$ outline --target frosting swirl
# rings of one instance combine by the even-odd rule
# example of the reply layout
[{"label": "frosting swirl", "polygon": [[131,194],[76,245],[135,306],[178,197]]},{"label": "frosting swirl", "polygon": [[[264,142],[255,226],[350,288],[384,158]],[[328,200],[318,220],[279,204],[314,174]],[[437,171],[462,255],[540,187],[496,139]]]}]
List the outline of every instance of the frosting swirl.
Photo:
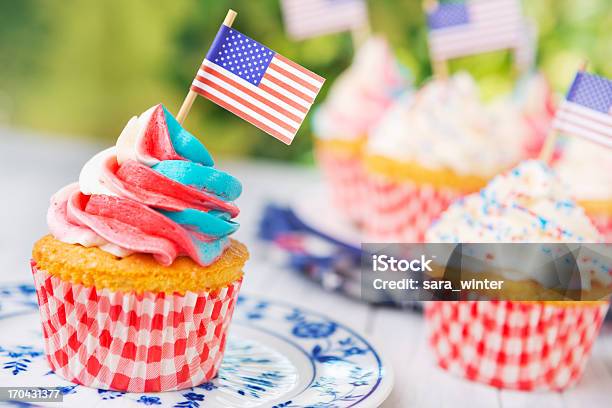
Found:
[{"label": "frosting swirl", "polygon": [[97,154],[84,165],[79,176],[79,182],[68,185],[52,196],[47,221],[51,232],[58,240],[72,244],[80,244],[87,247],[96,246],[121,258],[135,252],[150,253],[163,265],[170,265],[177,256],[186,255],[202,266],[213,263],[229,244],[228,236],[238,229],[238,224],[232,220],[240,212],[233,202],[241,193],[241,183],[230,175],[214,168],[214,162],[206,149],[195,137],[185,130],[160,103],[128,122],[118,139],[116,145]]},{"label": "frosting swirl", "polygon": [[540,161],[528,160],[509,171],[496,177],[482,191],[467,196],[453,203],[427,231],[426,238],[429,242],[599,242],[601,237],[584,212],[570,197],[565,186],[559,180],[553,171]]},{"label": "frosting swirl", "polygon": [[[523,162],[513,169],[496,177],[480,192],[465,197],[453,203],[429,229],[426,234],[426,241],[431,242],[456,243],[541,243],[545,245],[549,243],[600,243],[602,238],[582,209],[570,198],[566,188],[553,171],[541,161],[529,160]],[[472,256],[486,257],[487,261],[501,267],[499,271],[505,278],[515,280],[532,279],[546,286],[551,282],[551,273],[541,273],[540,269],[531,267],[531,262],[539,259],[549,263],[550,255],[545,252],[539,252],[538,246],[534,246],[536,253],[524,253],[524,247],[508,248],[502,253],[496,253],[495,249],[479,249]],[[582,288],[591,289],[591,279],[606,285],[612,284],[612,270],[605,260],[600,263],[598,258],[588,259],[581,257],[579,261],[580,266],[591,273],[581,274]]]},{"label": "frosting swirl", "polygon": [[323,139],[359,139],[367,135],[396,97],[407,88],[409,82],[406,74],[394,57],[388,44],[383,37],[372,37],[359,49],[350,68],[341,74],[330,90],[326,100],[315,114],[313,123],[316,136]]},{"label": "frosting swirl", "polygon": [[517,141],[523,134],[519,112],[508,104],[497,103],[487,106],[481,103],[476,84],[468,74],[460,73],[446,80],[435,80],[427,84],[411,98],[402,98],[387,112],[368,140],[367,150],[368,154],[381,156],[401,162],[416,162],[430,169],[450,169],[459,174],[489,177],[519,161],[522,153],[521,143]]}]

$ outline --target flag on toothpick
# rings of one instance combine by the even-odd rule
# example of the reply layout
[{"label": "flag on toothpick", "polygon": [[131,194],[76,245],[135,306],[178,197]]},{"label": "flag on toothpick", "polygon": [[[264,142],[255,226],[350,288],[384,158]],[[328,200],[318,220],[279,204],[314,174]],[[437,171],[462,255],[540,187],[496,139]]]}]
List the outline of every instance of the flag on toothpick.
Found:
[{"label": "flag on toothpick", "polygon": [[601,144],[612,149],[612,81],[606,78],[579,70],[565,98],[557,112],[553,124],[553,128],[562,133],[574,136],[582,137]]},{"label": "flag on toothpick", "polygon": [[284,20],[288,34],[295,39],[302,39],[337,32],[361,28],[368,25],[368,15],[367,6],[365,0],[283,0],[281,2]]},{"label": "flag on toothpick", "polygon": [[460,2],[454,2],[434,5],[427,10],[427,18],[429,30],[429,44],[432,60],[443,61],[458,57],[508,48],[514,48],[519,44],[521,30],[525,26],[521,6],[518,0],[465,0]]},{"label": "flag on toothpick", "polygon": [[191,86],[191,90],[205,97],[287,144],[291,143],[324,82],[323,78],[255,41],[231,27],[222,25]]}]

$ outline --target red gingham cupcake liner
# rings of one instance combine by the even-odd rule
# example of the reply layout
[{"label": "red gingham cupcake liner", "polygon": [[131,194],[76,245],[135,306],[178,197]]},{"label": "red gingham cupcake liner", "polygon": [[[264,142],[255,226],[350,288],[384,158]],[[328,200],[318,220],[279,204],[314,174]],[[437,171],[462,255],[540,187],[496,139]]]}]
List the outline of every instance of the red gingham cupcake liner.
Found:
[{"label": "red gingham cupcake liner", "polygon": [[448,188],[438,188],[431,185],[419,184],[409,181],[398,182],[390,181],[383,176],[375,174],[369,174],[367,184],[369,191],[367,195],[368,216],[364,218],[364,227],[366,239],[373,242],[423,242],[426,231],[435,219],[456,199],[463,195],[458,191]]},{"label": "red gingham cupcake liner", "polygon": [[328,186],[329,193],[333,204],[336,208],[341,210],[341,214],[345,215],[349,221],[359,224],[362,222],[364,216],[367,190],[365,185],[366,179],[363,163],[360,157],[356,156],[351,156],[347,157],[333,152],[318,151],[317,156],[318,162]]},{"label": "red gingham cupcake liner", "polygon": [[68,282],[38,269],[32,260],[32,270],[40,308],[45,349],[48,362],[55,373],[72,382],[96,388],[132,392],[157,392],[184,389],[209,381],[216,375],[224,353],[227,332],[241,283],[241,279],[216,292],[176,294],[131,293],[113,292],[108,289],[98,289]]},{"label": "red gingham cupcake liner", "polygon": [[439,367],[470,380],[501,388],[524,390],[548,390],[561,391],[577,383],[583,372],[593,345],[608,308],[608,302],[597,305],[556,306],[551,304],[498,301],[464,301],[460,302],[426,302],[426,313],[430,342]]},{"label": "red gingham cupcake liner", "polygon": [[604,215],[589,215],[589,217],[593,223],[597,228],[600,232],[604,238],[604,242],[608,243],[612,243],[612,216]]}]

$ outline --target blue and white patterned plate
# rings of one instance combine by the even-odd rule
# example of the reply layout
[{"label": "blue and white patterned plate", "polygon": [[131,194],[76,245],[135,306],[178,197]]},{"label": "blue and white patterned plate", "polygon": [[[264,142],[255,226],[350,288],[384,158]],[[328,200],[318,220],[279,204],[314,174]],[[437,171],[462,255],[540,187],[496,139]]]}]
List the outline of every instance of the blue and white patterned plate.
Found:
[{"label": "blue and white patterned plate", "polygon": [[44,356],[35,291],[32,285],[0,286],[0,385],[7,386],[57,387],[62,393],[65,400],[61,403],[34,404],[38,406],[84,407],[139,406],[165,406],[181,408],[210,407],[268,407],[283,408],[306,407],[378,407],[391,391],[393,379],[390,367],[382,362],[380,354],[362,337],[350,329],[324,316],[289,305],[251,296],[240,296],[231,329],[225,356],[218,377],[211,382],[193,388],[175,392],[143,394],[99,390],[73,384],[64,380],[50,371]]}]

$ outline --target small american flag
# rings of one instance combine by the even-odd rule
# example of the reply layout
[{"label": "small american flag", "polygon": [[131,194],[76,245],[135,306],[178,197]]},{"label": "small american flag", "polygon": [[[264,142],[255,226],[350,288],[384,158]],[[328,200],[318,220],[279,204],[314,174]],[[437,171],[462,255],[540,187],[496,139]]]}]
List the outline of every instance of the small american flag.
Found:
[{"label": "small american flag", "polygon": [[462,2],[439,4],[427,11],[429,31],[429,43],[432,59],[442,61],[462,56],[508,48],[516,48],[520,39],[520,33],[524,26],[524,21],[520,4],[518,0],[466,0]]},{"label": "small american flag", "polygon": [[612,149],[612,81],[597,75],[579,71],[574,79],[565,99],[558,110],[553,125],[554,129],[565,134],[582,137],[601,144]]},{"label": "small american flag", "polygon": [[290,144],[299,128],[324,82],[323,78],[317,75],[230,27],[222,25],[192,84],[191,89],[285,143]]},{"label": "small american flag", "polygon": [[285,25],[289,35],[296,39],[302,39],[330,33],[344,31],[362,27],[368,24],[368,14],[365,0],[282,0],[282,7]]}]

